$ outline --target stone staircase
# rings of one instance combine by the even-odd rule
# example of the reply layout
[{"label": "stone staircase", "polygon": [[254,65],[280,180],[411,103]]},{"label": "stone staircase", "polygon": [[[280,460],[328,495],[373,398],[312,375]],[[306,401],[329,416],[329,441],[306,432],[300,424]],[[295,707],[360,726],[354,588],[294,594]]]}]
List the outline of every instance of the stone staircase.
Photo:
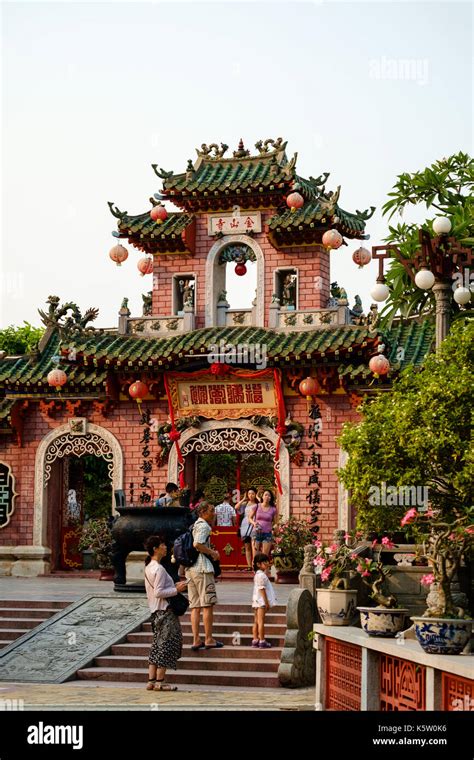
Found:
[{"label": "stone staircase", "polygon": [[0,600],[0,649],[5,647],[18,638],[48,619],[62,609],[70,605],[70,601],[24,600]]},{"label": "stone staircase", "polygon": [[[282,605],[276,606],[266,615],[266,638],[274,647],[262,650],[251,648],[253,614],[249,605],[231,604],[221,604],[215,610],[213,632],[216,639],[226,644],[222,649],[201,650],[197,653],[191,650],[192,636],[189,612],[181,619],[183,632],[183,655],[179,662],[177,671],[167,671],[167,681],[178,685],[274,688],[279,687],[278,672],[286,629],[286,608]],[[138,632],[128,634],[126,642],[112,646],[109,654],[95,658],[94,665],[77,671],[77,679],[94,681],[131,682],[144,685],[147,679],[148,657],[152,640],[151,623],[144,623]]]}]

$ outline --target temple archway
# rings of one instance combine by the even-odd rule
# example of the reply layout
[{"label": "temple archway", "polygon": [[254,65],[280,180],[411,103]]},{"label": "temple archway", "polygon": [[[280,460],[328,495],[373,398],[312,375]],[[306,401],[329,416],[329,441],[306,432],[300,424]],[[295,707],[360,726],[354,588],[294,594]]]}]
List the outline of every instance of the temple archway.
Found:
[{"label": "temple archway", "polygon": [[[246,420],[223,420],[219,421],[204,421],[199,428],[190,428],[181,435],[180,446],[183,458],[192,453],[205,453],[223,451],[252,452],[257,453],[269,452],[274,458],[278,436],[272,428],[265,426],[258,427]],[[290,466],[288,450],[282,441],[280,448],[279,471],[283,494],[279,494],[280,517],[287,519],[290,515]],[[174,444],[170,452],[168,467],[168,480],[172,482],[178,482],[180,472],[182,468],[178,461],[176,448]]]},{"label": "temple archway", "polygon": [[[48,488],[53,464],[59,459],[71,456],[79,457],[91,454],[102,458],[107,462],[109,475],[113,491],[123,489],[123,454],[120,444],[113,434],[103,427],[91,423],[83,419],[81,432],[75,432],[70,423],[57,427],[44,437],[37,449],[35,463],[35,492],[33,538],[33,543],[38,546],[47,546],[47,520]],[[111,499],[111,514],[114,514],[114,505]]]},{"label": "temple archway", "polygon": [[255,255],[257,270],[255,320],[254,325],[263,327],[265,310],[264,299],[264,255],[258,243],[251,237],[247,235],[227,235],[220,238],[211,248],[206,259],[206,300],[205,327],[211,327],[218,324],[217,313],[217,306],[219,294],[225,289],[225,268],[219,264],[219,255],[226,247],[241,244],[249,247]]}]

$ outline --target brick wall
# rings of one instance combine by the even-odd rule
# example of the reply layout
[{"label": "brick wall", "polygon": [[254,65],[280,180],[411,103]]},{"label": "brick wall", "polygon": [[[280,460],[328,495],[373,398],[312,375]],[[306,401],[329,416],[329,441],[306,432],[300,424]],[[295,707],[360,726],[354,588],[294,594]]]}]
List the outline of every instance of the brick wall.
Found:
[{"label": "brick wall", "polygon": [[[58,413],[55,418],[48,418],[34,402],[25,419],[24,446],[19,448],[12,437],[1,437],[0,442],[0,460],[10,465],[15,476],[17,496],[15,510],[8,526],[0,530],[0,546],[32,544],[33,538],[35,457],[38,444],[50,430],[67,423],[69,415]],[[323,429],[319,439],[321,443],[321,511],[320,524],[322,538],[331,538],[338,522],[338,484],[336,475],[339,453],[335,440],[345,420],[357,420],[357,413],[351,408],[347,395],[334,395],[318,398],[323,420]],[[142,459],[140,440],[142,429],[136,404],[131,402],[121,402],[119,407],[115,408],[106,419],[90,405],[85,405],[85,411],[80,415],[87,417],[90,422],[105,428],[115,436],[121,445],[124,461],[124,488],[127,499],[130,481],[135,484],[135,498],[137,498],[142,474],[140,470]],[[302,444],[302,450],[305,455],[305,462],[300,468],[291,463],[291,491],[290,506],[292,514],[301,517],[307,517],[310,511],[306,499],[309,490],[308,478],[312,470],[307,464],[309,441],[305,435]],[[298,397],[286,398],[287,409],[295,421],[300,421],[307,427],[309,422],[305,399]],[[159,468],[154,461],[150,481],[157,495],[163,490],[167,480],[167,466]],[[151,405],[152,416],[157,418],[160,424],[166,421],[168,414],[166,402],[155,403]],[[153,459],[156,453],[156,443],[153,437],[151,450]]]},{"label": "brick wall", "polygon": [[[330,280],[329,252],[318,246],[304,246],[279,250],[275,249],[269,241],[265,232],[263,231],[253,238],[261,248],[265,259],[265,288],[264,301],[265,326],[268,326],[269,308],[274,286],[274,269],[285,267],[297,268],[299,272],[299,288],[298,305],[300,309],[323,308],[327,306]],[[190,256],[181,254],[171,255],[159,255],[154,257],[152,312],[154,316],[168,316],[172,314],[172,282],[174,274],[195,273],[197,279],[196,292],[196,328],[204,328],[205,316],[205,276],[206,262],[209,251],[216,241],[214,237],[208,235],[206,213],[197,216],[196,241],[196,255]],[[265,230],[265,221],[273,212],[262,213],[262,231]]]}]

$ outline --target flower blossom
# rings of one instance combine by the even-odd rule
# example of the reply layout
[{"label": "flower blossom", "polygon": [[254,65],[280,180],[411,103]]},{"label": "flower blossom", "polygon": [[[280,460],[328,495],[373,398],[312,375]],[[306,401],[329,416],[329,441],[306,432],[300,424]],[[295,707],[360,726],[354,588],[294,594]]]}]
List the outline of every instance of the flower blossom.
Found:
[{"label": "flower blossom", "polygon": [[381,541],[382,545],[386,547],[384,548],[393,548],[395,545],[388,536],[384,536]]},{"label": "flower blossom", "polygon": [[321,580],[324,582],[328,580],[331,572],[330,568],[326,568],[322,571],[321,576]]},{"label": "flower blossom", "polygon": [[417,510],[414,508],[410,508],[404,516],[401,521],[401,526],[404,526],[412,520],[417,517]]},{"label": "flower blossom", "polygon": [[434,575],[432,573],[430,574],[426,574],[420,579],[420,583],[425,586],[429,586],[433,583],[434,583],[435,579]]},{"label": "flower blossom", "polygon": [[323,556],[319,556],[314,559],[314,564],[319,566],[323,566],[326,564],[326,560]]}]

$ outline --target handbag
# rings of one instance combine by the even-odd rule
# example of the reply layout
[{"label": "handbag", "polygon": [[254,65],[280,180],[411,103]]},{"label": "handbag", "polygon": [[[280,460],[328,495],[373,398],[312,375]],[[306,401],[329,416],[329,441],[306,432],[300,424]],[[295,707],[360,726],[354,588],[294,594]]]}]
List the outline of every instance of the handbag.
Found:
[{"label": "handbag", "polygon": [[208,557],[208,558],[213,566],[213,573],[215,578],[218,578],[221,574],[222,573],[221,569],[220,562],[219,560],[215,560],[210,557]]},{"label": "handbag", "polygon": [[168,602],[168,606],[173,612],[177,616],[181,616],[185,614],[189,606],[189,599],[181,593],[179,591],[176,596],[172,596],[167,598]]}]

